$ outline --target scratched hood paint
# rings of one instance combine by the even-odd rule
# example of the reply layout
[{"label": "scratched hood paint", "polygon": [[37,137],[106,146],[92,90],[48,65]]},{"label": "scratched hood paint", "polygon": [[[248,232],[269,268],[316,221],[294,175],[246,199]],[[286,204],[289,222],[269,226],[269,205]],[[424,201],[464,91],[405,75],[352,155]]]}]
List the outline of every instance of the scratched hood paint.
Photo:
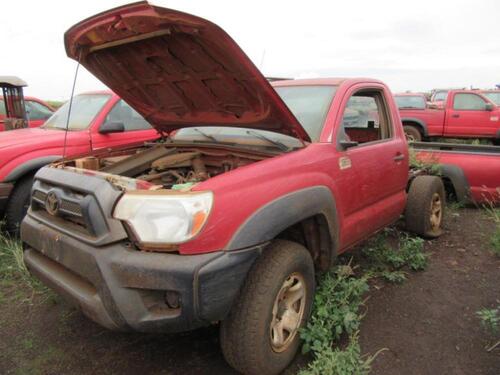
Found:
[{"label": "scratched hood paint", "polygon": [[208,21],[192,15],[151,5],[146,2],[139,2],[112,9],[84,20],[69,29],[64,36],[67,56],[78,61],[142,115],[157,129],[166,132],[189,126],[219,126],[252,128],[277,132],[309,141],[309,136],[265,78],[230,36],[218,26]]}]

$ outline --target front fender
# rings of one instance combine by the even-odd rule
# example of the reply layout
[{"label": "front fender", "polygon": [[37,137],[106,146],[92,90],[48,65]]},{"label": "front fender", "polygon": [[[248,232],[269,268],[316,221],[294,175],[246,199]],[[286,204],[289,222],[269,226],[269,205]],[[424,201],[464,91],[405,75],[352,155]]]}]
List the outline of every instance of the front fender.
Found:
[{"label": "front fender", "polygon": [[332,245],[333,257],[337,252],[339,240],[337,207],[333,196],[330,190],[324,186],[314,186],[289,193],[270,202],[260,208],[255,212],[240,226],[231,239],[228,244],[226,250],[234,250],[248,247],[271,240],[287,228],[303,220],[319,214],[323,215],[327,222]]},{"label": "front fender", "polygon": [[4,181],[5,182],[13,182],[17,180],[24,175],[28,173],[39,169],[44,166],[53,162],[60,159],[62,157],[57,155],[53,155],[51,156],[47,156],[35,158],[23,163],[19,165],[11,171],[9,172]]}]

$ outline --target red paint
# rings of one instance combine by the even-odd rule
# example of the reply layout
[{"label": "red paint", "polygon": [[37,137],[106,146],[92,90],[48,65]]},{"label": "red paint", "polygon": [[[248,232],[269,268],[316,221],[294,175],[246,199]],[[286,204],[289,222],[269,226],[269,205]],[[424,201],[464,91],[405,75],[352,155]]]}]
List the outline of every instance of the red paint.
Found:
[{"label": "red paint", "polygon": [[163,131],[168,132],[193,124],[197,126],[236,126],[274,131],[308,140],[309,136],[249,58],[226,32],[211,22],[198,17],[177,11],[153,6],[144,1],[112,9],[87,19],[75,25],[65,33],[65,45],[68,56],[78,61],[106,85],[119,95],[154,126]]},{"label": "red paint", "polygon": [[[400,109],[400,114],[404,124],[415,125],[411,123],[411,119],[417,119],[427,126],[428,136],[433,137],[470,138],[500,138],[500,108],[487,98],[483,96],[480,92],[467,90],[449,90],[445,104],[437,108],[427,107],[424,109]],[[492,110],[460,110],[454,109],[453,105],[455,97],[460,94],[465,94],[476,95],[482,100],[492,105]]]},{"label": "red paint", "polygon": [[[34,159],[50,156],[61,156],[63,153],[64,131],[39,128],[22,129],[5,132],[0,132],[0,182],[3,182],[14,169]],[[117,95],[107,91],[94,93],[107,93],[111,95],[109,99],[99,113],[94,119],[88,129],[77,131],[69,131],[67,135],[66,156],[73,156],[87,153],[99,148],[121,146],[138,143],[158,138],[158,132],[154,129],[131,131],[120,133],[100,134],[99,129],[109,112],[120,99]]]},{"label": "red paint", "polygon": [[449,150],[451,151],[439,151],[441,150],[426,151],[422,150],[416,152],[417,159],[424,161],[430,161],[441,164],[455,165],[462,170],[470,187],[470,194],[473,201],[478,204],[487,204],[491,203],[496,205],[500,204],[500,157],[494,154],[478,153],[471,153]]},{"label": "red paint", "polygon": [[[37,103],[42,106],[46,108],[49,112],[54,112],[54,109],[47,103],[40,99],[33,97],[25,97],[25,103],[27,104],[31,102]],[[45,121],[47,119],[34,118],[30,118],[28,122],[28,126],[31,128],[38,127],[42,125]],[[4,124],[3,124],[5,116],[4,114],[0,113],[0,131],[4,131]],[[0,108],[3,104],[3,100],[4,99],[0,98]]]},{"label": "red paint", "polygon": [[[274,86],[297,85],[338,85],[337,92],[330,106],[319,142],[310,144],[302,149],[258,162],[210,179],[197,185],[193,190],[210,190],[214,192],[214,206],[207,223],[201,233],[194,239],[181,245],[179,251],[184,254],[204,253],[223,249],[237,230],[250,216],[265,204],[294,191],[313,186],[326,186],[332,193],[337,204],[340,239],[340,251],[344,251],[349,247],[372,234],[377,230],[397,220],[402,213],[406,203],[406,190],[408,175],[408,151],[398,112],[389,89],[381,82],[369,79],[318,79],[274,82]],[[390,139],[360,146],[343,151],[336,145],[336,134],[340,127],[345,106],[352,93],[363,88],[377,88],[382,90],[392,124],[394,136]],[[351,161],[351,168],[340,170],[339,159],[348,157]],[[393,158],[401,153],[405,158],[397,163]]]}]

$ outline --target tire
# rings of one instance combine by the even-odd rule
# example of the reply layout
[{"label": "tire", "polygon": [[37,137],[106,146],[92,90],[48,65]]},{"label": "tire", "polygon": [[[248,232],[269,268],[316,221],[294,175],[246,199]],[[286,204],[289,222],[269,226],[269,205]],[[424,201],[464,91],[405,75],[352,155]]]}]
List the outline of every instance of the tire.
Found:
[{"label": "tire", "polygon": [[24,177],[17,181],[8,201],[5,212],[6,230],[12,235],[17,236],[19,235],[20,225],[27,212],[30,203],[31,189],[33,182],[33,175],[29,175]]},{"label": "tire", "polygon": [[[298,329],[305,325],[310,315],[315,287],[313,261],[308,251],[298,243],[282,240],[275,240],[256,261],[249,273],[242,289],[229,315],[221,324],[220,335],[222,351],[228,363],[239,372],[246,374],[277,374],[284,370],[294,358],[300,344]],[[285,327],[285,321],[291,322],[286,317],[290,309],[283,308],[286,300],[293,301],[291,296],[298,291],[289,292],[299,286],[298,279],[306,294],[291,307],[300,313],[294,321],[299,323],[291,325],[297,328],[294,334],[282,330],[281,340],[283,345],[279,345],[280,335],[274,333]],[[294,283],[288,290],[285,285],[288,282]],[[271,323],[276,323],[275,330],[271,328]],[[283,319],[276,319],[280,314]]]},{"label": "tire", "polygon": [[409,125],[405,125],[403,126],[405,135],[408,142],[420,142],[422,139],[422,135],[418,128],[414,126]]},{"label": "tire", "polygon": [[407,204],[405,212],[405,218],[407,230],[425,238],[434,238],[439,237],[442,233],[441,227],[444,215],[445,201],[445,192],[443,183],[440,177],[432,176],[417,176],[411,183],[408,194]]}]

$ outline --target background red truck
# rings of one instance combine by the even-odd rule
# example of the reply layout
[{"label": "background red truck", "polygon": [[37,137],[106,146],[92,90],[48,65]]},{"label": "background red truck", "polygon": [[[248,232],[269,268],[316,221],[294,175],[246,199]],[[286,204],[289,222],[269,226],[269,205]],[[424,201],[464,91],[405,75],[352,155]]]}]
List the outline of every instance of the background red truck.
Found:
[{"label": "background red truck", "polygon": [[[41,126],[52,114],[54,111],[52,107],[48,104],[42,100],[34,97],[25,97],[24,100],[26,108],[26,112],[28,120],[28,127],[32,128]],[[0,131],[4,131],[4,126],[3,124],[5,116],[5,107],[4,102],[2,98],[0,98]]]},{"label": "background red truck", "polygon": [[[396,106],[387,85],[373,79],[323,79],[274,82],[274,89],[237,45],[220,27],[195,16],[141,2],[127,5],[93,16],[72,27],[65,35],[66,53],[103,81],[161,132],[173,136],[165,140],[114,152],[105,150],[43,167],[35,176],[30,209],[21,227],[25,263],[32,273],[82,308],[85,314],[109,329],[154,332],[180,331],[220,322],[221,346],[228,363],[244,374],[275,374],[281,372],[292,360],[300,344],[298,332],[307,322],[313,299],[316,272],[327,270],[338,255],[405,215],[408,230],[429,237],[439,236],[445,201],[443,184],[438,177],[409,174],[408,149]],[[82,159],[95,161],[92,168],[78,168]]]},{"label": "background red truck", "polygon": [[[16,232],[17,228],[29,205],[29,197],[33,176],[39,168],[62,157],[63,153],[67,156],[71,156],[102,148],[121,146],[137,143],[158,138],[158,134],[142,117],[115,94],[109,91],[100,91],[78,95],[74,98],[68,132],[65,137],[66,121],[68,112],[69,102],[65,104],[42,126],[38,128],[19,129],[6,132],[0,132],[0,217],[4,216],[7,229],[12,232]],[[66,147],[63,151],[63,147],[66,136]]]},{"label": "background red truck", "polygon": [[[494,103],[480,93],[468,90],[449,90],[443,109],[424,106],[400,106],[400,115],[406,133],[410,140],[420,141],[425,138],[440,137],[463,138],[485,138],[492,139],[494,143],[500,142],[500,108]],[[420,98],[420,94],[396,94],[396,100],[401,102],[410,98]]]}]

